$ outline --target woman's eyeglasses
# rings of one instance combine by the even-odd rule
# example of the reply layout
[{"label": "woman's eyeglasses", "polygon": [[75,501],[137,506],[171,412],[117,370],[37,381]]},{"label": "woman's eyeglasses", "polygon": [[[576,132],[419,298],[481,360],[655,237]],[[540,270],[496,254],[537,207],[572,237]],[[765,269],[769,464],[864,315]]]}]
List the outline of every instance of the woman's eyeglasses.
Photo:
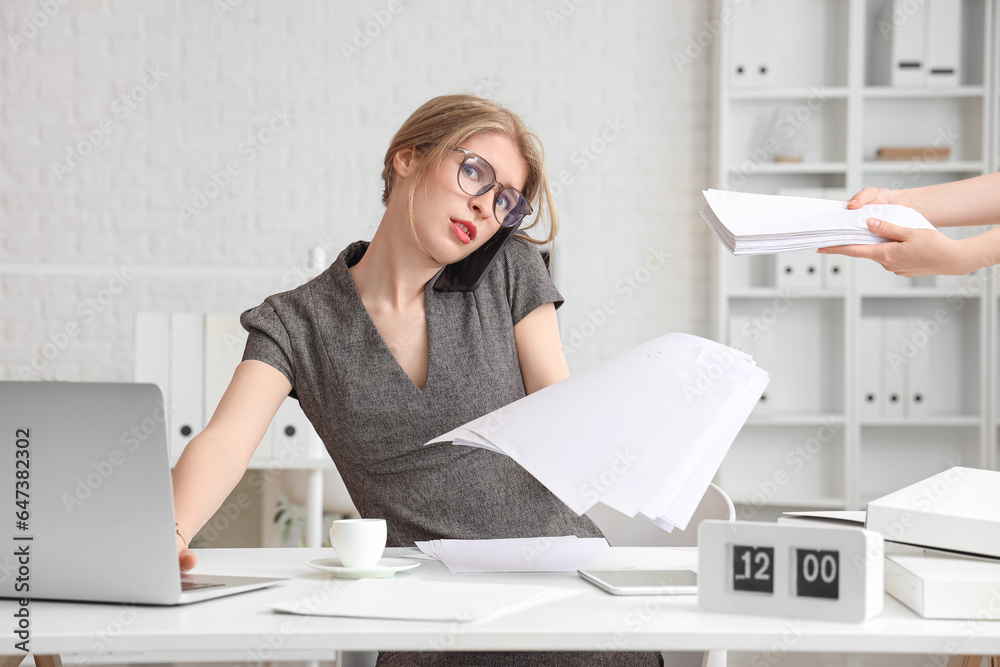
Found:
[{"label": "woman's eyeglasses", "polygon": [[459,167],[457,177],[459,186],[464,193],[473,196],[479,196],[499,185],[499,189],[494,198],[493,210],[496,220],[504,227],[513,227],[533,211],[525,196],[518,189],[503,184],[496,180],[493,168],[483,157],[463,148],[455,148],[454,150],[463,153],[464,157]]}]

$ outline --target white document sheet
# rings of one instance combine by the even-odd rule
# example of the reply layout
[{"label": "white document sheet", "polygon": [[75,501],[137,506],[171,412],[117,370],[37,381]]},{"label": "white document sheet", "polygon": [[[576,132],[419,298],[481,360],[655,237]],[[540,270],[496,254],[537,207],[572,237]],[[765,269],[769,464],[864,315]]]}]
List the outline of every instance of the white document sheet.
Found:
[{"label": "white document sheet", "polygon": [[703,192],[708,205],[700,210],[702,216],[729,251],[735,255],[769,254],[773,253],[850,244],[874,244],[891,240],[871,232],[867,226],[867,219],[873,217],[901,226],[918,229],[935,229],[924,216],[910,208],[898,205],[870,204],[854,210],[847,209],[847,202],[805,197],[754,194],[710,189]]},{"label": "white document sheet", "polygon": [[400,576],[382,579],[359,579],[334,589],[323,603],[317,603],[311,598],[271,604],[271,610],[278,612],[305,615],[452,622],[476,622],[537,606],[581,594],[586,591],[576,589],[542,585],[430,580]]},{"label": "white document sheet", "polygon": [[609,552],[610,547],[604,538],[581,538],[570,536],[472,540],[448,539],[415,542],[420,550],[441,560],[453,573],[486,572],[570,572],[590,567]]},{"label": "white document sheet", "polygon": [[655,339],[446,433],[431,441],[483,447],[509,455],[579,515],[600,501],[629,516],[641,515],[664,527],[678,526],[684,529],[725,455],[770,378],[770,374],[756,366],[748,355],[713,341],[674,332]]}]

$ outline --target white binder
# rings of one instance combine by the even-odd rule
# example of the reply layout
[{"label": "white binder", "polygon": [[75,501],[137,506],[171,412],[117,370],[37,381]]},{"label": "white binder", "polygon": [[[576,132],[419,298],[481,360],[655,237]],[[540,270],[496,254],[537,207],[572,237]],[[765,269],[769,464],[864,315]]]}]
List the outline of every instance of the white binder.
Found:
[{"label": "white binder", "polygon": [[822,257],[822,263],[824,278],[824,282],[823,287],[831,289],[842,289],[846,288],[847,282],[847,258],[841,255],[827,255]]},{"label": "white binder", "polygon": [[961,0],[925,0],[926,26],[926,53],[925,86],[958,86],[960,82],[960,73],[961,51],[960,47],[961,29]]},{"label": "white binder", "polygon": [[801,252],[791,253],[796,256],[793,261],[798,269],[795,287],[820,289],[823,284],[823,267],[821,261],[823,256],[813,251],[803,251]]},{"label": "white binder", "polygon": [[152,312],[137,312],[135,320],[135,351],[134,382],[151,383],[159,386],[165,402],[169,405],[170,387],[170,367],[169,363],[170,345],[170,318],[168,313]]},{"label": "white binder", "polygon": [[774,283],[776,287],[784,289],[793,288],[800,286],[799,278],[800,264],[796,257],[797,253],[791,252],[782,252],[775,255],[774,269],[775,273],[774,278]]},{"label": "white binder", "polygon": [[930,377],[932,346],[932,338],[922,325],[922,318],[916,317],[906,318],[907,331],[906,338],[912,347],[912,353],[908,362],[907,393],[907,415],[911,417],[923,417],[929,415],[932,402],[930,395]]},{"label": "white binder", "polygon": [[890,43],[890,85],[895,86],[923,86],[926,66],[926,16],[924,3],[907,0],[893,0],[892,13],[888,20],[890,28],[887,32]]},{"label": "white binder", "polygon": [[203,370],[204,366],[204,316],[200,313],[171,313],[170,352],[170,408],[167,422],[171,460],[176,460],[182,453],[188,442],[204,428]]},{"label": "white binder", "polygon": [[324,453],[324,448],[319,436],[302,410],[297,399],[286,397],[274,416],[271,426],[272,431],[271,458],[284,464],[290,463],[294,461],[313,460],[321,458]]},{"label": "white binder", "polygon": [[859,322],[858,351],[858,359],[859,415],[862,419],[878,417],[882,415],[882,382],[881,377],[883,340],[882,327],[882,318],[876,317],[860,317]]},{"label": "white binder", "polygon": [[907,332],[907,323],[905,318],[897,317],[884,317],[883,322],[882,370],[883,390],[882,414],[886,417],[906,417],[906,408],[908,363],[902,352],[903,340]]}]

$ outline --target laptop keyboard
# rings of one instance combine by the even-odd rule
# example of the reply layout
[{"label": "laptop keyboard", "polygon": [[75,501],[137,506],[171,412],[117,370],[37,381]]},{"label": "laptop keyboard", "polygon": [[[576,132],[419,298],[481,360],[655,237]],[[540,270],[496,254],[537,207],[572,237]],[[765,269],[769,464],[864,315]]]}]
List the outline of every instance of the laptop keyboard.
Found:
[{"label": "laptop keyboard", "polygon": [[193,581],[187,581],[182,579],[181,584],[182,591],[187,591],[222,586],[225,584],[219,583],[209,583],[203,582],[201,583]]}]

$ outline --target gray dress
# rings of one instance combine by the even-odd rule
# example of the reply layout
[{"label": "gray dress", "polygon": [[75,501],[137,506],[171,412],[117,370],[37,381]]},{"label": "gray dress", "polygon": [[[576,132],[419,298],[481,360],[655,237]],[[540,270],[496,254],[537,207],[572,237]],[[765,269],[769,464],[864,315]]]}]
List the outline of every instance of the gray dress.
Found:
[{"label": "gray dress", "polygon": [[[268,297],[262,304],[241,314],[241,322],[249,334],[243,358],[264,361],[285,375],[340,472],[362,517],[382,517],[388,522],[388,546],[412,546],[414,541],[442,538],[474,539],[555,535],[601,536],[599,529],[587,518],[577,515],[507,456],[479,448],[439,444],[423,447],[425,441],[525,396],[512,326],[543,303],[563,303],[535,247],[516,237],[506,248],[476,292],[435,292],[432,280],[424,287],[429,351],[426,386],[419,390],[399,365],[364,307],[348,268],[358,262],[368,247],[366,242],[351,243],[324,273],[299,288]],[[657,665],[654,654],[603,653],[561,653],[381,654],[378,665]]]}]

